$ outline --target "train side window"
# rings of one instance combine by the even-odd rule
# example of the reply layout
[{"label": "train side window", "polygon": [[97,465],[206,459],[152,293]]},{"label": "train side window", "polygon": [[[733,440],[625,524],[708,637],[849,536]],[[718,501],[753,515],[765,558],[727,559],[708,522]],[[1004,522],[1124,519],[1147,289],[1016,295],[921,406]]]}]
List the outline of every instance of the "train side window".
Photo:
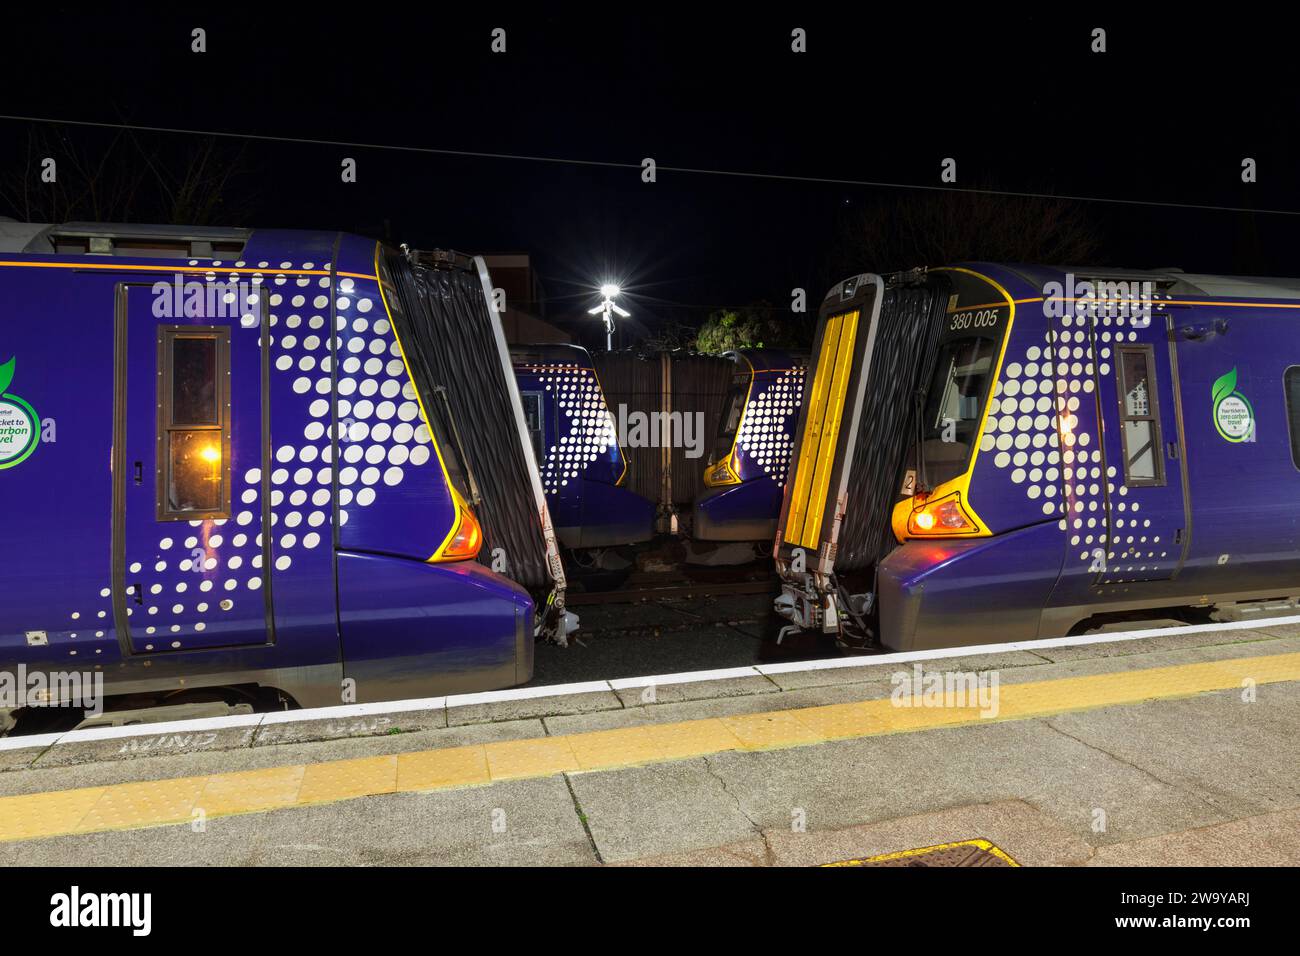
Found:
[{"label": "train side window", "polygon": [[1116,351],[1116,368],[1125,469],[1125,483],[1131,487],[1164,485],[1165,481],[1154,373],[1154,354],[1151,346],[1120,346]]},{"label": "train side window", "polygon": [[521,398],[526,425],[533,443],[536,457],[539,464],[545,460],[544,448],[545,438],[544,434],[543,401],[542,394],[537,392],[521,392]]},{"label": "train side window", "polygon": [[1289,428],[1291,451],[1294,466],[1300,470],[1300,366],[1291,366],[1284,372],[1284,386]]},{"label": "train side window", "polygon": [[230,384],[230,331],[228,327],[192,326],[160,326],[158,337],[157,521],[228,518],[230,514],[230,447],[231,425]]}]

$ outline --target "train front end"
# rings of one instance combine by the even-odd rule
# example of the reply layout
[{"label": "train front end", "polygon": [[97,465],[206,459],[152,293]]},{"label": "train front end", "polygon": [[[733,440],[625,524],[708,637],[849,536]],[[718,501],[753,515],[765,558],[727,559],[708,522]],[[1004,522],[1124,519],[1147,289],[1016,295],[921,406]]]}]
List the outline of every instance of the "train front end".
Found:
[{"label": "train front end", "polygon": [[[1018,437],[989,432],[987,420],[1016,306],[1005,276],[981,267],[952,267],[881,276],[866,273],[838,283],[823,301],[792,463],[774,545],[783,588],[775,609],[795,627],[831,633],[849,650],[882,646],[897,650],[982,643],[1031,635],[1061,562],[1055,510],[1035,508],[1031,515],[994,482],[975,478],[1022,451],[1027,461],[1037,452],[1045,470],[1056,445],[1044,434],[1041,448],[1016,448]],[[1019,409],[1027,394],[1015,397],[1016,414],[1052,417],[1052,396],[1035,394],[1023,414]]]},{"label": "train front end", "polygon": [[655,504],[627,488],[629,462],[620,443],[620,426],[609,408],[601,382],[586,348],[565,344],[512,346],[511,357],[539,475],[561,544],[574,553],[618,548],[651,540],[654,534]]},{"label": "train front end", "polygon": [[775,531],[791,454],[798,411],[802,402],[807,355],[772,349],[746,349],[725,353],[735,364],[735,373],[719,419],[718,429],[703,479],[707,490],[694,500],[693,538],[703,541],[770,541]]}]

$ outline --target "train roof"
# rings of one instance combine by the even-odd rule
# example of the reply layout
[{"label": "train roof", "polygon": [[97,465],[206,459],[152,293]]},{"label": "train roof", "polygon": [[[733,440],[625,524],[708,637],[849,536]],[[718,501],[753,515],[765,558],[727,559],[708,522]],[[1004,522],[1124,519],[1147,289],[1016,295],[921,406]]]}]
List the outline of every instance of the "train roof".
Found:
[{"label": "train roof", "polygon": [[582,367],[592,368],[592,360],[587,349],[579,345],[564,343],[546,343],[542,344],[510,344],[509,351],[512,362],[516,364],[554,364],[575,363]]},{"label": "train roof", "polygon": [[784,371],[789,369],[807,367],[809,354],[805,351],[762,348],[744,348],[726,352],[723,356],[735,359],[743,358],[754,371]]},{"label": "train roof", "polygon": [[28,223],[0,218],[0,252],[41,255],[90,253],[100,255],[119,255],[143,258],[209,258],[215,255],[230,255],[242,249],[253,233],[252,229],[232,227],[177,226],[152,224],[71,222],[59,224]]},{"label": "train roof", "polygon": [[[1074,266],[999,265],[1003,269],[1015,274],[1040,290],[1049,281],[1061,282],[1066,274],[1073,275],[1076,281],[1149,281],[1163,294],[1192,297],[1261,299],[1277,301],[1300,300],[1300,278],[1239,276],[1187,273],[1177,268],[1145,270]],[[972,267],[994,263],[971,263]]]}]

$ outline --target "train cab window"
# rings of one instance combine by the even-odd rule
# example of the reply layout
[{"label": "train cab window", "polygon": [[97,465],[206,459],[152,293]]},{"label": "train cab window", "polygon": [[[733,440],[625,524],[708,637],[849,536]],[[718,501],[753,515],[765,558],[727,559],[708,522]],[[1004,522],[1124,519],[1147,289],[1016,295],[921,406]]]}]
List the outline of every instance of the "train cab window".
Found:
[{"label": "train cab window", "polygon": [[1116,369],[1125,469],[1125,484],[1134,487],[1164,485],[1163,460],[1158,413],[1155,396],[1154,355],[1151,346],[1121,346],[1116,351]]},{"label": "train cab window", "polygon": [[949,341],[942,346],[925,403],[921,444],[924,464],[923,484],[931,488],[957,477],[965,471],[978,434],[998,346],[995,340],[979,335]]},{"label": "train cab window", "polygon": [[734,376],[732,384],[724,400],[710,464],[715,464],[728,456],[731,452],[744,410],[751,379],[750,374],[741,373]]},{"label": "train cab window", "polygon": [[1291,451],[1294,466],[1300,470],[1300,366],[1291,366],[1284,372],[1284,386],[1289,428]]},{"label": "train cab window", "polygon": [[226,327],[170,326],[159,328],[158,344],[157,501],[158,521],[228,518],[230,514],[230,330]]},{"label": "train cab window", "polygon": [[537,392],[521,392],[521,398],[525,421],[534,449],[538,464],[545,460],[545,441],[542,394]]}]

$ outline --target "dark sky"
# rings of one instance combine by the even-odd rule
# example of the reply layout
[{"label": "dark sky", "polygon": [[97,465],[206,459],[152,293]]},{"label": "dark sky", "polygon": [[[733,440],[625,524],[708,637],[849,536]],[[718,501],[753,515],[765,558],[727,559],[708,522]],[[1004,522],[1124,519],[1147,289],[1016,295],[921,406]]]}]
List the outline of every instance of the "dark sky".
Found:
[{"label": "dark sky", "polygon": [[[895,193],[875,188],[666,171],[645,185],[635,167],[647,155],[666,167],[937,185],[942,157],[958,159],[958,185],[1164,202],[1300,210],[1296,142],[1297,96],[1288,32],[1251,15],[1249,23],[1143,20],[1132,13],[950,15],[931,5],[906,4],[895,13],[800,4],[778,13],[756,4],[708,14],[704,5],[564,8],[558,13],[468,5],[300,6],[293,16],[242,3],[228,12],[87,12],[57,4],[11,11],[0,80],[6,114],[627,163],[615,168],[260,142],[247,145],[232,218],[245,225],[388,231],[399,241],[473,251],[527,251],[534,256],[556,305],[589,305],[588,289],[606,276],[624,280],[645,315],[764,299],[784,303],[794,285],[819,300],[837,223],[851,210]],[[1089,203],[1105,237],[1108,264],[1295,275],[1300,218]],[[10,177],[25,154],[27,123],[0,120],[0,174]],[[1239,168],[1244,155],[1259,160],[1259,183],[1243,186]],[[1107,27],[1109,53],[1088,52],[1092,27]],[[339,182],[339,160],[358,158],[359,183]],[[191,27],[208,30],[208,54],[189,52]],[[807,29],[809,53],[790,53],[790,30]],[[507,53],[490,53],[490,31],[507,29]],[[180,136],[155,136],[160,153],[184,147]],[[64,127],[65,135],[93,145],[101,134]]]}]

